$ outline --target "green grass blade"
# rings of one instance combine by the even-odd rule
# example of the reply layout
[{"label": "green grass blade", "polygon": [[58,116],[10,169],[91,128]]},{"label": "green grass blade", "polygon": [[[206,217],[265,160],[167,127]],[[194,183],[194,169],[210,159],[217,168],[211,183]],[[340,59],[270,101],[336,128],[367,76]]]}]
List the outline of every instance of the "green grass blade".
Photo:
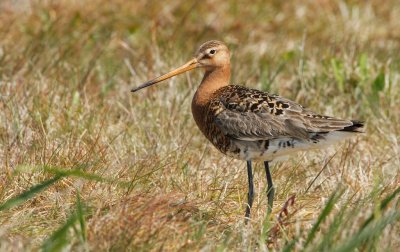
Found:
[{"label": "green grass blade", "polygon": [[80,228],[80,237],[82,242],[85,242],[86,240],[86,229],[85,216],[84,205],[82,204],[79,191],[77,193],[77,217],[79,222]]},{"label": "green grass blade", "polygon": [[385,76],[384,72],[380,72],[376,77],[372,84],[372,87],[373,95],[377,96],[384,88],[385,84]]},{"label": "green grass blade", "polygon": [[345,73],[343,62],[337,59],[333,58],[331,60],[331,66],[333,70],[334,75],[338,85],[339,90],[342,92],[344,91]]},{"label": "green grass blade", "polygon": [[[347,220],[348,219],[345,219],[347,210],[351,202],[347,201],[341,208],[339,212],[335,214],[332,222],[329,226],[327,232],[323,234],[322,240],[316,248],[314,248],[310,250],[317,251],[329,251],[334,243],[335,235],[341,231],[344,224]],[[357,209],[353,209],[353,210],[358,211]]]},{"label": "green grass blade", "polygon": [[312,228],[309,233],[305,243],[304,246],[304,248],[306,248],[308,244],[312,241],[320,225],[326,218],[332,210],[335,204],[342,194],[343,190],[337,190],[332,194],[321,213],[318,218],[317,221]]},{"label": "green grass blade", "polygon": [[44,166],[43,169],[45,171],[54,174],[62,176],[69,176],[82,178],[84,179],[97,181],[102,182],[112,182],[112,180],[110,179],[105,178],[98,175],[82,171],[83,170],[77,169],[67,170],[54,167],[52,167]]},{"label": "green grass blade", "polygon": [[400,212],[398,211],[382,218],[374,224],[368,225],[366,228],[362,229],[355,235],[345,241],[343,245],[334,250],[336,252],[342,252],[351,251],[358,247],[370,239],[378,237],[384,229],[384,228],[390,224],[400,220]]},{"label": "green grass blade", "polygon": [[60,175],[56,175],[54,177],[34,186],[33,186],[28,190],[19,195],[8,200],[4,203],[0,205],[0,211],[6,210],[23,203],[32,198],[37,194],[41,192],[59,180],[64,176]]},{"label": "green grass blade", "polygon": [[[380,211],[383,211],[388,205],[396,196],[396,195],[400,193],[400,187],[398,187],[393,193],[388,196],[383,200],[382,201],[380,205]],[[372,213],[371,215],[364,223],[361,227],[361,229],[365,228],[367,226],[372,222],[375,217],[375,213]]]},{"label": "green grass blade", "polygon": [[43,170],[56,175],[54,177],[41,183],[31,187],[30,189],[17,196],[10,199],[0,205],[0,211],[6,210],[15,206],[19,205],[33,197],[38,193],[46,189],[60,179],[68,176],[77,177],[89,180],[104,182],[114,182],[110,179],[104,178],[100,176],[82,171],[77,169],[71,170],[65,170],[53,167],[43,166]]},{"label": "green grass blade", "polygon": [[[85,211],[84,204],[82,203],[79,191],[77,193],[76,212],[70,215],[66,222],[57,230],[43,243],[42,247],[43,251],[61,251],[66,244],[70,243],[70,241],[67,237],[68,235],[67,233],[70,228],[73,228],[83,244],[86,240],[86,232]],[[80,230],[74,227],[77,221],[79,224]]]},{"label": "green grass blade", "polygon": [[77,214],[72,214],[67,220],[63,226],[62,226],[57,230],[43,243],[42,248],[43,251],[61,251],[62,249],[69,241],[67,238],[67,233],[72,226],[76,223],[77,219],[78,219]]},{"label": "green grass blade", "polygon": [[288,242],[282,250],[282,252],[289,252],[293,250],[295,246],[297,241],[298,241],[298,238],[297,237],[293,239]]},{"label": "green grass blade", "polygon": [[36,166],[31,166],[21,165],[19,166],[18,166],[15,172],[18,173],[23,172],[42,171],[50,173],[56,175],[68,177],[75,177],[94,181],[110,183],[114,183],[122,187],[128,187],[130,184],[130,182],[118,181],[118,179],[109,178],[100,176],[96,174],[83,171],[79,166],[75,166],[79,168],[71,169],[66,169],[58,167],[50,166],[46,165]]},{"label": "green grass blade", "polygon": [[270,219],[271,215],[268,211],[264,219],[261,230],[260,238],[259,242],[261,251],[266,250],[265,243],[268,239],[268,234],[271,228],[271,223]]}]

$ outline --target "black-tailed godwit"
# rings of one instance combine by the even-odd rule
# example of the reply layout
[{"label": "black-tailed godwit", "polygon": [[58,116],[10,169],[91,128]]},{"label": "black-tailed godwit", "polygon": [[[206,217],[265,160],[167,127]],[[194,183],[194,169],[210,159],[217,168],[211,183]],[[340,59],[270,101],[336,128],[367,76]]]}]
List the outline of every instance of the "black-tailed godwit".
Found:
[{"label": "black-tailed godwit", "polygon": [[275,191],[269,167],[269,162],[280,156],[285,156],[302,150],[317,149],[362,131],[364,125],[361,121],[339,119],[333,117],[320,115],[288,99],[265,92],[236,85],[229,85],[230,77],[230,52],[226,45],[219,41],[213,40],[202,44],[196,53],[194,58],[182,66],[168,73],[147,82],[131,90],[134,92],[195,68],[202,68],[206,72],[192,100],[192,114],[199,129],[214,146],[223,153],[234,158],[247,161],[247,166],[249,190],[245,218],[249,217],[253,201],[254,189],[253,182],[252,161],[261,159],[264,163],[268,187],[267,191],[269,210],[271,210]]}]

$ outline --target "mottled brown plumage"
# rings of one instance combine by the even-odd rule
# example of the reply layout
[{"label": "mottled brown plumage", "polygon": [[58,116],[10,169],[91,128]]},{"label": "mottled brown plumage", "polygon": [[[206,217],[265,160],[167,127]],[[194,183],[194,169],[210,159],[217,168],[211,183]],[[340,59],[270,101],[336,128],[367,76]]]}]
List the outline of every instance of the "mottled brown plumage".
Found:
[{"label": "mottled brown plumage", "polygon": [[[352,127],[352,131],[358,131],[363,127],[360,122],[339,119],[332,117],[319,115],[290,100],[253,89],[249,89],[242,86],[230,85],[221,88],[214,92],[209,102],[200,110],[193,109],[196,121],[203,134],[223,153],[236,158],[247,160],[262,159],[270,161],[278,156],[287,154],[288,151],[294,151],[307,148],[303,145],[309,144],[308,148],[315,148],[324,143],[324,139],[333,131],[345,131]],[[277,152],[268,153],[268,149],[265,148],[265,141],[275,141],[282,150],[273,150]],[[245,146],[241,155],[241,146],[247,144],[250,154],[246,155]],[[279,146],[279,139],[283,139],[285,143]],[[301,148],[296,148],[297,143],[301,144]],[[287,151],[282,151],[287,147]]]},{"label": "mottled brown plumage", "polygon": [[246,210],[246,217],[249,217],[251,207],[253,199],[253,184],[251,160],[264,160],[268,183],[268,198],[271,209],[274,192],[268,162],[278,157],[283,156],[302,150],[318,148],[362,131],[363,123],[358,121],[338,119],[333,117],[320,115],[307,109],[296,103],[282,97],[257,90],[235,85],[229,85],[230,77],[230,51],[222,42],[214,40],[202,44],[196,53],[195,58],[173,71],[143,84],[132,90],[133,92],[195,68],[202,68],[206,72],[192,100],[192,113],[197,125],[209,141],[224,154],[247,161],[249,181],[249,191],[248,206]]}]

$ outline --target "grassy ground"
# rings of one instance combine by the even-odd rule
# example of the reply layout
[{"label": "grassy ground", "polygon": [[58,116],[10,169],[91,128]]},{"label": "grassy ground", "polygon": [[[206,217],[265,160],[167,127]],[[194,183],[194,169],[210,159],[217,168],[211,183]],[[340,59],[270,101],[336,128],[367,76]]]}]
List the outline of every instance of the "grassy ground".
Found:
[{"label": "grassy ground", "polygon": [[[76,249],[77,250],[147,250],[214,251],[233,250],[338,251],[361,250],[392,251],[400,246],[399,202],[400,162],[400,18],[399,1],[256,1],[252,4],[232,0],[218,3],[214,1],[135,1],[21,1],[5,0],[0,5],[0,251]],[[255,166],[256,199],[251,222],[246,226],[243,221],[247,189],[245,163],[225,157],[212,147],[200,133],[191,117],[190,102],[202,74],[199,70],[131,95],[129,90],[146,80],[165,72],[189,59],[200,44],[210,39],[226,41],[232,51],[232,82],[273,92],[292,99],[321,113],[366,121],[367,133],[324,150],[301,153],[284,162],[277,162],[271,168],[277,192],[272,216],[266,214],[266,183],[261,163]]]}]

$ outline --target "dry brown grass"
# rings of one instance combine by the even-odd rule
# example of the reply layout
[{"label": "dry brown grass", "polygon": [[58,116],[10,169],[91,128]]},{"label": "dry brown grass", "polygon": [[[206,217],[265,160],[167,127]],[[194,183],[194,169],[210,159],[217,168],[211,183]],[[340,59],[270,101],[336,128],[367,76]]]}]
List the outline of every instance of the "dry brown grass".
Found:
[{"label": "dry brown grass", "polygon": [[170,194],[157,195],[147,194],[130,196],[120,198],[121,202],[111,206],[107,209],[99,209],[93,216],[88,224],[88,243],[92,244],[91,249],[96,250],[122,250],[129,247],[133,250],[153,249],[157,250],[162,249],[171,250],[177,247],[184,247],[190,245],[190,240],[186,240],[184,236],[180,235],[191,229],[191,225],[196,218],[197,210],[193,204],[186,201],[183,194]]},{"label": "dry brown grass", "polygon": [[[7,1],[0,2],[0,204],[59,174],[64,176],[14,207],[0,210],[0,250],[37,250],[44,244],[77,250],[220,250],[281,250],[293,242],[292,251],[343,250],[355,242],[359,250],[393,250],[400,246],[399,199],[397,195],[382,211],[378,204],[400,187],[400,110],[398,104],[400,97],[400,3],[393,1],[255,1],[251,4],[232,0],[219,3],[212,1],[166,1],[163,5],[155,1],[65,1]],[[232,50],[232,82],[273,92],[292,99],[321,113],[366,121],[368,133],[324,150],[298,154],[287,161],[272,165],[272,173],[277,190],[273,216],[266,216],[265,178],[260,164],[256,165],[255,178],[256,198],[250,225],[243,224],[247,187],[245,163],[222,156],[209,144],[197,129],[191,117],[190,101],[202,73],[197,72],[176,78],[137,94],[131,94],[129,90],[143,81],[167,71],[190,58],[197,46],[208,39],[224,40]],[[294,204],[287,207],[288,215],[280,222],[278,217],[291,195],[297,195]],[[330,197],[336,190],[341,197],[333,198],[332,209],[323,215]],[[310,242],[306,241],[321,215],[322,220]],[[372,224],[363,230],[363,224],[370,216],[374,216]],[[77,191],[83,204],[78,204]]]}]

